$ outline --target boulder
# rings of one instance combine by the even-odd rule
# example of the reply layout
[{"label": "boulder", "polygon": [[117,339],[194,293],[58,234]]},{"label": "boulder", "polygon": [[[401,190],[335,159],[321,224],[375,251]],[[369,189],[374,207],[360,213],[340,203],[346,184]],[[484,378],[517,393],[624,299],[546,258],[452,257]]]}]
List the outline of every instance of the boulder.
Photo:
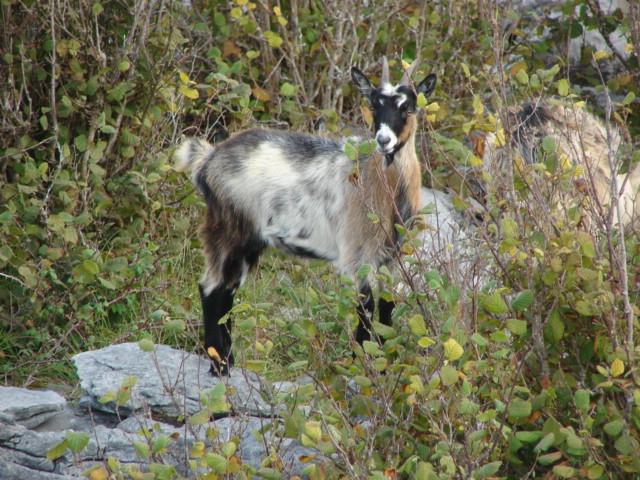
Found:
[{"label": "boulder", "polygon": [[29,428],[34,428],[46,421],[64,408],[66,401],[61,395],[49,390],[31,390],[23,388],[0,386],[0,413],[5,421],[14,422]]},{"label": "boulder", "polygon": [[[136,343],[125,343],[109,346],[99,350],[84,352],[72,357],[85,394],[82,405],[98,410],[127,416],[136,411],[147,409],[169,418],[178,418],[185,413],[189,415],[201,410],[200,393],[204,390],[212,388],[221,382],[225,383],[230,411],[252,415],[271,415],[275,413],[275,407],[270,399],[269,389],[255,373],[237,368],[232,369],[229,377],[216,378],[209,373],[209,362],[203,357],[159,344],[150,352],[142,351]],[[117,408],[114,402],[101,403],[100,399],[110,392],[116,392],[129,376],[137,379],[132,389],[130,399],[121,407]]]}]

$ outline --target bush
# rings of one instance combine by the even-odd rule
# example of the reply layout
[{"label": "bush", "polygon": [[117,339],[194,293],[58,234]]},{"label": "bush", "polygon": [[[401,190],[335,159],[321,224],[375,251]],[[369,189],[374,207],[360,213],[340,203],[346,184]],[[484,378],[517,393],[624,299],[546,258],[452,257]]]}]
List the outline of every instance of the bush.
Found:
[{"label": "bush", "polygon": [[[593,2],[569,1],[560,9],[564,17],[535,18],[510,12],[520,22],[505,39],[495,12],[482,2],[409,2],[391,10],[390,2],[252,2],[248,0],[176,2],[2,2],[2,37],[0,143],[0,373],[11,383],[47,382],[56,377],[71,380],[66,358],[74,352],[126,339],[148,337],[192,348],[199,344],[196,285],[201,263],[196,232],[202,203],[187,181],[170,168],[171,150],[183,133],[218,139],[250,125],[311,130],[322,123],[331,135],[348,131],[371,117],[349,84],[349,67],[354,63],[373,73],[383,53],[396,63],[420,56],[422,72],[435,71],[441,81],[420,133],[419,150],[426,162],[425,184],[454,187],[461,210],[470,191],[463,173],[478,166],[481,151],[464,145],[477,131],[504,139],[508,107],[529,99],[587,93],[571,83],[602,87],[601,70],[615,60],[595,51],[573,70],[558,60],[560,40],[592,28],[609,31],[614,19],[629,39],[629,57],[603,79],[614,95],[622,92],[612,117],[636,149],[640,122],[637,75],[640,41],[634,27],[635,9],[605,13],[594,9]],[[468,286],[423,263],[410,234],[405,251],[409,272],[425,284],[397,292],[387,272],[380,272],[382,284],[399,303],[393,327],[375,325],[385,344],[367,342],[350,358],[350,332],[355,320],[353,286],[316,263],[298,264],[275,254],[267,256],[259,276],[250,281],[234,310],[241,364],[275,379],[309,374],[315,382],[289,398],[282,433],[333,457],[335,472],[308,467],[313,479],[340,475],[355,478],[467,478],[547,476],[557,478],[619,478],[639,472],[640,389],[637,378],[637,322],[639,246],[635,234],[622,239],[614,229],[580,222],[591,210],[575,190],[576,171],[562,171],[549,147],[547,161],[533,169],[513,173],[512,192],[492,198],[485,224],[478,228],[495,262],[492,281]],[[575,203],[551,218],[527,206],[528,185],[551,180]],[[631,153],[624,158],[623,171],[639,161]]]}]

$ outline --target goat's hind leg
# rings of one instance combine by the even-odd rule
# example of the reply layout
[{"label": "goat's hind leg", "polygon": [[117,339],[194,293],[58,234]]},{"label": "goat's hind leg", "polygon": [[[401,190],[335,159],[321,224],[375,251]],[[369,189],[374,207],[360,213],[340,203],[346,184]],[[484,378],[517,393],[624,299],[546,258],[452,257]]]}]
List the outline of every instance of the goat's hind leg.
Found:
[{"label": "goat's hind leg", "polygon": [[230,320],[222,324],[218,322],[229,312],[233,304],[234,290],[229,288],[223,283],[213,287],[202,281],[199,286],[204,322],[204,345],[208,355],[212,362],[210,372],[214,375],[227,375],[234,362],[231,346],[232,346]]},{"label": "goat's hind leg", "polygon": [[361,346],[364,341],[370,340],[373,328],[372,321],[375,308],[375,304],[371,288],[369,282],[365,282],[360,285],[358,300],[357,311],[359,318],[359,322],[355,334],[355,339]]}]

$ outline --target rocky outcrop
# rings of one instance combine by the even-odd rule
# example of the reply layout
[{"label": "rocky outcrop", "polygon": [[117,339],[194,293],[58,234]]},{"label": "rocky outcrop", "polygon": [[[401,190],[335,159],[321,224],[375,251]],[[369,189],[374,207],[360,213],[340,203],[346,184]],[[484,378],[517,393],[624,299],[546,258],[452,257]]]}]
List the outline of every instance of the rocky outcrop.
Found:
[{"label": "rocky outcrop", "polygon": [[[267,384],[254,373],[240,369],[233,369],[231,375],[221,380],[209,374],[209,362],[202,357],[159,344],[150,352],[142,351],[137,343],[123,343],[98,350],[81,353],[72,358],[81,381],[81,386],[86,395],[81,401],[82,405],[106,412],[128,415],[132,412],[147,409],[167,417],[176,417],[185,413],[192,414],[201,409],[200,392],[214,387],[222,381],[228,393],[229,412],[253,415],[270,415],[275,413],[272,398],[274,393]],[[135,387],[129,400],[119,408],[112,402],[104,403],[100,401],[107,394],[118,390],[128,377],[136,377]]]},{"label": "rocky outcrop", "polygon": [[[159,344],[147,353],[133,342],[79,354],[74,359],[84,395],[79,405],[70,405],[59,395],[50,391],[39,391],[0,386],[0,478],[16,480],[81,478],[90,468],[107,468],[108,461],[116,462],[122,472],[147,471],[154,462],[173,468],[180,477],[190,478],[212,469],[203,459],[209,454],[218,460],[234,462],[249,473],[258,471],[267,457],[278,457],[278,469],[284,478],[301,474],[305,464],[301,460],[326,461],[318,452],[280,434],[282,422],[278,414],[284,411],[281,395],[298,386],[292,382],[281,382],[273,386],[255,374],[241,369],[233,369],[230,378],[217,379],[209,374],[206,359]],[[191,423],[190,416],[202,411],[201,393],[215,388],[224,382],[226,410],[215,413],[226,417],[213,420],[207,416]],[[60,444],[82,433],[87,444],[75,453]],[[123,382],[128,393],[115,402],[112,398],[123,391]],[[165,446],[154,452],[159,442]]]},{"label": "rocky outcrop", "polygon": [[43,391],[22,389],[13,387],[0,387],[0,418],[4,418],[6,421],[13,422],[28,428],[34,428],[46,421],[64,408],[66,401],[63,397],[52,391],[48,390]]}]

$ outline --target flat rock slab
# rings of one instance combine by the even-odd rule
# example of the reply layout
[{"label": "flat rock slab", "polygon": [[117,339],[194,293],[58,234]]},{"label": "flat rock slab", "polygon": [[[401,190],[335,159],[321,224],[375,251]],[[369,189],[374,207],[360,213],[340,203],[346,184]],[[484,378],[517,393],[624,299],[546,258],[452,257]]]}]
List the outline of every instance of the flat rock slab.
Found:
[{"label": "flat rock slab", "polygon": [[3,418],[29,428],[34,428],[43,423],[53,416],[62,411],[66,404],[66,400],[58,394],[49,390],[30,390],[22,388],[0,386],[0,413]]},{"label": "flat rock slab", "polygon": [[[123,343],[96,350],[81,353],[73,357],[82,388],[87,393],[81,404],[98,410],[127,416],[133,412],[146,409],[169,418],[176,418],[194,413],[201,410],[200,393],[222,382],[226,385],[227,399],[233,412],[254,415],[272,415],[275,408],[269,398],[272,391],[256,374],[242,369],[232,369],[230,377],[216,378],[209,373],[209,361],[201,357],[163,345],[156,345],[151,352],[142,351],[136,343]],[[113,402],[104,404],[99,401],[105,394],[117,391],[128,377],[136,377],[136,382],[132,389],[130,399],[121,407],[117,408]]]}]

